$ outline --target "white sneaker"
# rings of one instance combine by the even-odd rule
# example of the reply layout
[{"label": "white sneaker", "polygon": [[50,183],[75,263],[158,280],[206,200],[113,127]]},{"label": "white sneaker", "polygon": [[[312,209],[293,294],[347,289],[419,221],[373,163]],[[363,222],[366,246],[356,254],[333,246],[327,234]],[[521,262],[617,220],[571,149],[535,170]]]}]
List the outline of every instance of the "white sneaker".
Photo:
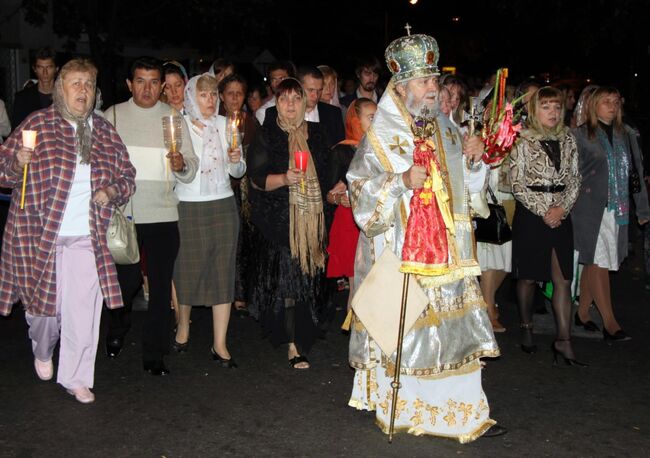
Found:
[{"label": "white sneaker", "polygon": [[53,364],[51,359],[45,362],[39,360],[35,357],[34,362],[35,371],[40,380],[47,381],[53,378]]},{"label": "white sneaker", "polygon": [[89,388],[85,387],[78,388],[72,389],[67,389],[67,392],[71,395],[73,395],[78,402],[85,404],[91,403],[95,401],[95,395],[91,392]]}]

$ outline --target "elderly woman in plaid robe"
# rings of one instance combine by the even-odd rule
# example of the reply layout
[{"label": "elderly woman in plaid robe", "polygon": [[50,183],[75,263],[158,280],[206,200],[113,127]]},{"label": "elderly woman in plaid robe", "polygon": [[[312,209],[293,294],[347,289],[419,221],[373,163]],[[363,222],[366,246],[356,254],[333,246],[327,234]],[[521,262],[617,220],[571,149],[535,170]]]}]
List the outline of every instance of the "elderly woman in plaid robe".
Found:
[{"label": "elderly woman in plaid robe", "polygon": [[[101,117],[93,113],[97,68],[87,60],[75,59],[64,65],[56,81],[53,105],[31,114],[0,147],[0,186],[14,188],[5,232],[0,263],[0,314],[7,316],[18,299],[23,304],[35,358],[34,365],[38,377],[48,381],[53,375],[52,355],[57,342],[61,338],[57,381],[81,403],[93,402],[94,365],[98,339],[102,301],[111,309],[123,306],[114,262],[107,246],[106,231],[115,206],[124,204],[135,190],[135,170],[129,159],[126,148],[112,126]],[[34,149],[27,148],[21,139],[21,133],[26,130],[37,131],[37,141]],[[23,171],[26,166],[28,171],[23,188]],[[22,188],[25,192],[23,209],[21,204]]]}]

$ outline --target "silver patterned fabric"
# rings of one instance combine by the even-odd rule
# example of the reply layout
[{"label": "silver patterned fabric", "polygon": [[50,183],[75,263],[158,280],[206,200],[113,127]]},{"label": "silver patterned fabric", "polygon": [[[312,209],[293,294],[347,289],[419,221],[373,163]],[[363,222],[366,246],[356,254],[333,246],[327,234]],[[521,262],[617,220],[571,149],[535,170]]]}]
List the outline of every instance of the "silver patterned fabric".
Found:
[{"label": "silver patterned fabric", "polygon": [[[401,373],[414,376],[444,377],[461,373],[468,364],[483,356],[498,356],[499,352],[476,277],[481,272],[476,257],[467,186],[463,176],[464,159],[462,153],[462,139],[459,131],[443,114],[436,117],[437,129],[433,136],[446,190],[450,197],[455,229],[455,234],[449,244],[449,273],[439,276],[414,276],[431,301],[404,339]],[[379,103],[373,124],[359,146],[347,174],[354,217],[362,231],[357,249],[355,267],[355,285],[361,284],[375,261],[385,249],[391,249],[400,259],[409,212],[409,203],[413,193],[404,186],[401,174],[412,166],[413,136],[410,129],[411,117],[395,90],[392,80]],[[376,357],[372,339],[359,319],[352,316],[349,356],[350,365],[357,369],[372,369],[378,360],[389,370],[394,369],[395,354]]]}]

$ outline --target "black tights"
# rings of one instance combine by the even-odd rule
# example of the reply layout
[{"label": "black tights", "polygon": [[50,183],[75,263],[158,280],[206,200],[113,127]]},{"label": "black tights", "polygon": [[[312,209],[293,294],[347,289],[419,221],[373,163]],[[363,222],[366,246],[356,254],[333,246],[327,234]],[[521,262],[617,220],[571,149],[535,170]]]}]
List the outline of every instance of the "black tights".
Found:
[{"label": "black tights", "polygon": [[[552,250],[551,271],[551,277],[553,285],[552,303],[556,324],[557,338],[556,347],[568,356],[573,357],[568,353],[573,353],[569,342],[570,338],[571,324],[571,281],[564,278],[554,249]],[[521,324],[523,328],[528,328],[531,332],[524,333],[524,344],[528,345],[532,345],[532,328],[534,308],[534,301],[535,281],[527,279],[519,279],[516,288]]]}]

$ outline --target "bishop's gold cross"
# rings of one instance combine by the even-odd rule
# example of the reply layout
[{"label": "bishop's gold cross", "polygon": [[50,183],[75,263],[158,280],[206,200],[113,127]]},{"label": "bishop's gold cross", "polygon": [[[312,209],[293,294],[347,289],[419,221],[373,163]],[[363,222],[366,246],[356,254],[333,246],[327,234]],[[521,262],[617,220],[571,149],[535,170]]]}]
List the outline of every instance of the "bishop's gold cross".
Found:
[{"label": "bishop's gold cross", "polygon": [[408,147],[408,143],[405,139],[403,140],[397,135],[396,135],[392,137],[393,143],[389,143],[389,147],[392,151],[399,152],[400,155],[404,155],[407,152],[405,148]]},{"label": "bishop's gold cross", "polygon": [[453,133],[451,128],[449,127],[448,127],[446,132],[445,133],[445,137],[449,140],[451,141],[452,145],[456,145],[456,134]]}]

